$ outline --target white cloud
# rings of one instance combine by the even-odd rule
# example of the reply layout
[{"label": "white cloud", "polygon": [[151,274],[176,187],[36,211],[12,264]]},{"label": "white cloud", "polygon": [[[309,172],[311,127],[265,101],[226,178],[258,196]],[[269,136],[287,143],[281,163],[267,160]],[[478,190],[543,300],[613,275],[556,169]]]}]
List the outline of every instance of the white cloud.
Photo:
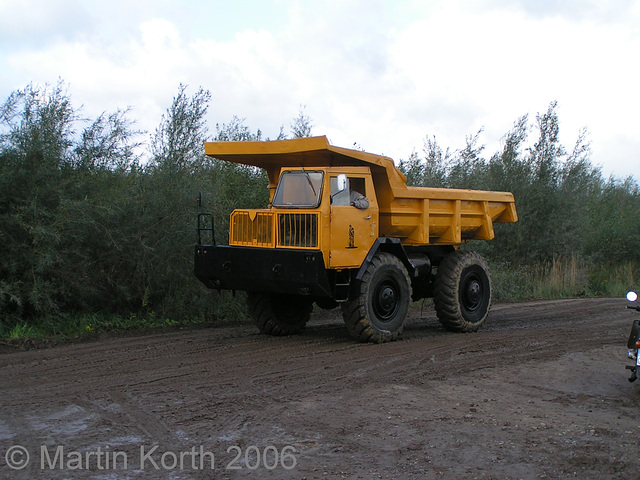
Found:
[{"label": "white cloud", "polygon": [[[580,128],[587,125],[592,135],[594,162],[621,176],[640,170],[637,135],[640,125],[635,115],[640,99],[634,92],[640,82],[636,52],[640,51],[639,2],[590,1],[579,12],[558,2],[542,4],[528,1],[510,2],[503,0],[427,2],[404,0],[370,2],[362,0],[315,2],[276,0],[247,6],[247,2],[142,2],[132,6],[123,1],[91,2],[76,0],[30,1],[25,8],[0,0],[0,96],[31,82],[52,84],[59,76],[69,83],[73,100],[84,105],[87,116],[131,105],[141,127],[152,132],[181,83],[212,90],[210,125],[229,121],[234,114],[245,118],[253,129],[261,128],[267,136],[276,136],[282,123],[286,129],[301,105],[306,105],[316,134],[327,134],[336,145],[350,146],[355,142],[370,151],[400,159],[421,148],[425,135],[435,135],[443,146],[462,147],[466,136],[485,128],[481,141],[488,143],[487,155],[496,151],[500,139],[521,115],[545,111],[550,101],[558,100],[564,145],[571,148]],[[4,29],[10,16],[16,25],[27,22],[36,3],[52,16],[48,26],[36,16],[26,29]]]}]

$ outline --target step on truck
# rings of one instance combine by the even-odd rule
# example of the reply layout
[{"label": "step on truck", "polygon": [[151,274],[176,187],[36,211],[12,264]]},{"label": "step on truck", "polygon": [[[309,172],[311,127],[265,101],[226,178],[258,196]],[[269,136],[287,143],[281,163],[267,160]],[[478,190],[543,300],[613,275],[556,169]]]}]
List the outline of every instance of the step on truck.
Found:
[{"label": "step on truck", "polygon": [[478,253],[458,249],[469,240],[491,240],[494,236],[493,224],[518,221],[512,193],[408,186],[405,177],[388,157],[334,146],[323,136],[290,140],[249,142],[205,142],[205,155],[221,160],[262,168],[268,173],[270,202],[266,209],[235,209],[230,216],[228,245],[216,245],[212,214],[202,212],[198,217],[198,242],[195,248],[195,276],[209,288],[246,291],[249,312],[261,332],[272,335],[290,335],[301,331],[309,319],[314,303],[324,309],[340,307],[348,333],[361,342],[384,342],[401,336],[411,301],[432,297],[438,319],[446,329],[461,332],[476,331],[485,322],[491,305],[491,277],[486,263]]}]

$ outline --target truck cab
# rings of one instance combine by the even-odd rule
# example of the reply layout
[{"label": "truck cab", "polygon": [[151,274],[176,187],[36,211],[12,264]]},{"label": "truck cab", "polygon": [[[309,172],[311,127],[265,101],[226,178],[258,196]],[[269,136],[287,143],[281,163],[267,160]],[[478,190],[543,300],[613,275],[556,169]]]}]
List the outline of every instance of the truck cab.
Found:
[{"label": "truck cab", "polygon": [[[322,252],[325,267],[334,269],[359,267],[378,236],[379,210],[369,167],[321,167],[312,169],[281,169],[279,180],[268,210],[236,210],[232,213],[230,225],[230,245],[248,246],[261,244],[272,248],[315,249]],[[359,205],[365,204],[366,208],[359,208],[351,198],[360,198]]]}]

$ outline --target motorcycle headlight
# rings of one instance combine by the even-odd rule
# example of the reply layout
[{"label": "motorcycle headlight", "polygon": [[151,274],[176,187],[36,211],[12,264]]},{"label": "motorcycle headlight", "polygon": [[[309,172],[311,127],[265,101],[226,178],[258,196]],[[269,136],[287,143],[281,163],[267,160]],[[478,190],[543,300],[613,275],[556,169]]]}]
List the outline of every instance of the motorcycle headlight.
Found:
[{"label": "motorcycle headlight", "polygon": [[636,359],[636,354],[637,350],[635,349],[629,349],[628,352],[628,358],[631,359]]}]

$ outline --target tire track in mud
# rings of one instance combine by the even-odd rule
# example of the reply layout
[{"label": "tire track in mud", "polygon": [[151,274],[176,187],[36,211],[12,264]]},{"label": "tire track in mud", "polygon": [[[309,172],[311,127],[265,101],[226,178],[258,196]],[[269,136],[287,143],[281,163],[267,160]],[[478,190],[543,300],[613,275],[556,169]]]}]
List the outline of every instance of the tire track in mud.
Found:
[{"label": "tire track in mud", "polygon": [[[476,335],[461,335],[444,332],[436,326],[410,328],[405,340],[385,345],[363,345],[351,342],[346,335],[315,338],[315,333],[323,334],[323,326],[313,328],[304,337],[272,338],[251,334],[249,339],[241,337],[231,338],[231,346],[213,338],[190,338],[198,333],[190,333],[176,345],[173,341],[177,334],[141,339],[127,339],[117,347],[99,348],[84,357],[81,365],[72,365],[74,376],[88,378],[123,388],[158,382],[162,383],[192,376],[194,371],[206,372],[212,369],[211,361],[215,363],[216,378],[241,383],[245,391],[258,384],[288,382],[293,378],[325,373],[327,369],[335,369],[340,366],[339,358],[349,357],[348,375],[337,374],[334,378],[368,379],[370,372],[383,368],[387,371],[401,370],[409,366],[434,364],[439,358],[450,365],[457,356],[474,357],[474,368],[481,368],[496,361],[488,353],[517,355],[524,360],[536,358],[536,351],[546,355],[549,339],[544,332],[537,332],[533,340],[530,330],[535,327],[538,331],[543,321],[552,322],[553,310],[557,314],[557,303],[551,303],[536,310],[537,324],[499,324],[500,318],[493,320],[487,328]],[[150,369],[143,378],[122,376],[114,381],[111,371],[130,371],[134,365],[170,365],[171,375],[160,369]],[[584,331],[576,341],[571,340],[577,336],[555,324],[551,339],[562,337],[562,342],[569,350],[584,341]],[[64,363],[49,359],[50,366],[42,368],[39,377],[25,379],[25,386],[34,381],[43,381],[66,367]],[[275,366],[257,375],[252,362],[244,369],[242,359],[264,358],[266,363]],[[494,339],[492,333],[508,330],[508,340],[499,335]],[[138,355],[127,358],[127,350],[138,350]],[[524,311],[535,306],[516,306],[517,311]],[[416,342],[425,343],[417,353],[414,347]],[[144,349],[137,349],[139,342],[148,343]],[[467,341],[473,342],[473,350],[468,352]],[[71,385],[61,385],[61,389],[68,389]],[[330,328],[333,334],[336,329],[332,324]],[[313,356],[313,364],[306,361]],[[519,334],[514,329],[528,332]],[[594,335],[600,335],[599,328]],[[506,345],[513,345],[508,351]]]},{"label": "tire track in mud", "polygon": [[[137,445],[159,445],[166,450],[185,450],[198,443],[224,455],[229,445],[295,445],[300,467],[294,472],[278,472],[278,478],[317,478],[329,476],[413,478],[440,469],[458,473],[460,479],[500,472],[509,478],[508,461],[515,465],[532,462],[527,432],[514,431],[509,415],[519,413],[540,456],[550,456],[548,443],[575,445],[574,468],[602,468],[612,478],[617,478],[611,462],[601,456],[597,467],[585,460],[595,450],[617,457],[623,472],[630,461],[624,450],[633,439],[624,436],[618,447],[601,443],[615,431],[617,419],[638,405],[638,396],[623,397],[625,380],[589,389],[570,378],[549,383],[547,369],[537,365],[572,365],[569,353],[623,350],[632,318],[621,300],[612,299],[582,299],[495,305],[485,326],[478,333],[460,334],[443,331],[431,306],[414,306],[402,340],[379,345],[356,343],[350,339],[339,317],[331,313],[315,314],[303,334],[284,338],[258,335],[251,326],[239,325],[137,337],[115,338],[49,349],[0,355],[0,447],[17,440],[32,448],[45,441],[85,448],[105,444],[133,453]],[[512,470],[513,477],[534,478],[563,471],[559,464],[548,467],[539,461],[528,470]],[[604,407],[608,424],[590,428],[581,408],[600,412]],[[478,457],[474,476],[453,462]],[[167,472],[142,473],[134,478],[171,478]],[[521,445],[517,451],[507,453],[500,441]],[[485,454],[465,438],[487,445]],[[249,472],[227,473],[229,478],[245,478]],[[579,360],[589,365],[590,355],[584,354]],[[552,427],[549,418],[566,425]],[[537,403],[523,406],[524,397]],[[624,376],[623,359],[618,372]]]}]

